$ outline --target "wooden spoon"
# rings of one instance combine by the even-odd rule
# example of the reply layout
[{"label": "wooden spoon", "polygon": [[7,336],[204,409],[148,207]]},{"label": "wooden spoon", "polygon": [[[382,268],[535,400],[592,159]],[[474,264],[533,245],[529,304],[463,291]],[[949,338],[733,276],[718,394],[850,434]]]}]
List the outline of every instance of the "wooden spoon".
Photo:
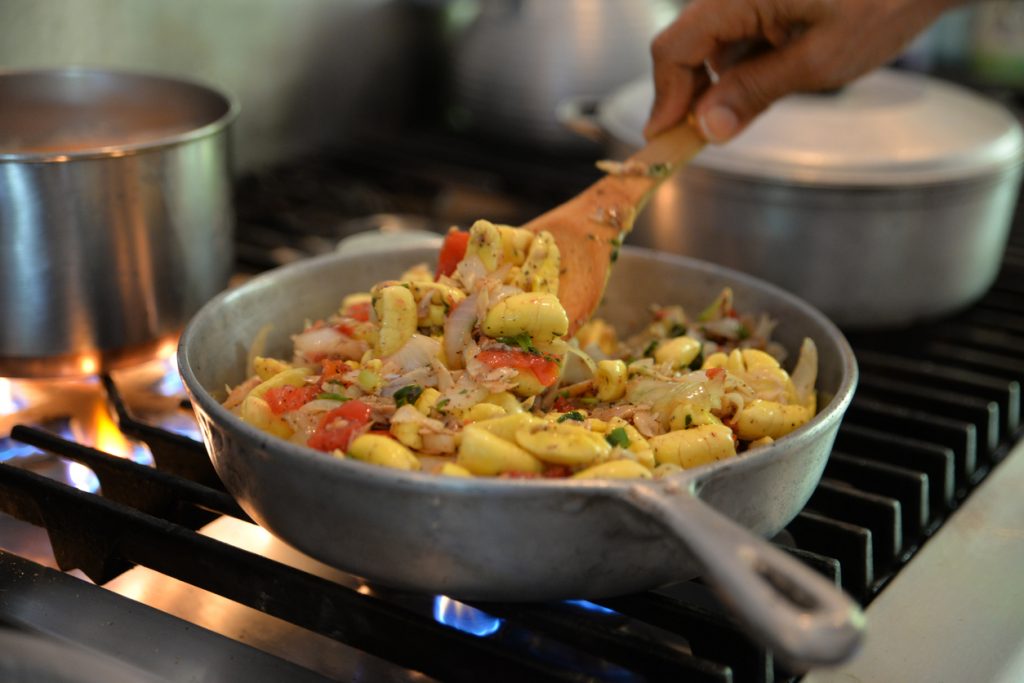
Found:
[{"label": "wooden spoon", "polygon": [[636,218],[656,188],[703,148],[705,141],[692,121],[688,121],[653,138],[623,164],[620,171],[609,173],[572,199],[548,211],[523,226],[534,232],[549,231],[555,239],[561,255],[561,272],[558,296],[568,315],[570,336],[591,317],[601,301],[611,265],[624,238],[632,228]]}]

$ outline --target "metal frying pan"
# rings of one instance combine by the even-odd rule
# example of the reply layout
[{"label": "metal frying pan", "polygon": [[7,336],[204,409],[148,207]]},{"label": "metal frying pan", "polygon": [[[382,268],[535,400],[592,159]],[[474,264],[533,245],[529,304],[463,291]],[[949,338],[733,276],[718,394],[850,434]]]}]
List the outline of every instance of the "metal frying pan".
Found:
[{"label": "metal frying pan", "polygon": [[662,480],[645,482],[466,479],[398,471],[331,457],[272,437],[246,424],[221,407],[215,395],[244,378],[247,353],[257,332],[270,322],[267,352],[290,357],[290,334],[302,328],[304,320],[330,314],[345,294],[361,290],[416,263],[434,261],[436,250],[397,247],[386,253],[324,256],[270,272],[216,298],[197,314],[181,338],[177,360],[216,471],[243,508],[267,530],[314,558],[385,586],[479,600],[548,600],[625,594],[703,575],[756,635],[790,664],[807,666],[837,662],[851,654],[860,640],[864,617],[854,603],[823,578],[759,538],[776,534],[802,509],[818,482],[857,379],[856,361],[844,337],[824,316],[795,297],[743,274],[686,258],[626,247],[614,269],[601,314],[625,330],[641,326],[650,302],[677,303],[696,311],[729,284],[741,309],[767,312],[778,321],[776,338],[793,351],[807,335],[819,346],[820,413],[808,424],[771,446]]}]

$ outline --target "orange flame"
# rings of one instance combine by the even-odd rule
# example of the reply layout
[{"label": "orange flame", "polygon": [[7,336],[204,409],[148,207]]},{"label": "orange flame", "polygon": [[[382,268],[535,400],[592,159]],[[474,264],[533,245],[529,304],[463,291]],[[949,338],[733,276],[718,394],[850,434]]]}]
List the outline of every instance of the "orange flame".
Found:
[{"label": "orange flame", "polygon": [[131,457],[134,450],[133,444],[124,436],[117,425],[110,416],[104,404],[98,402],[94,405],[93,414],[88,427],[95,431],[95,435],[93,441],[94,447],[107,453],[123,457]]}]

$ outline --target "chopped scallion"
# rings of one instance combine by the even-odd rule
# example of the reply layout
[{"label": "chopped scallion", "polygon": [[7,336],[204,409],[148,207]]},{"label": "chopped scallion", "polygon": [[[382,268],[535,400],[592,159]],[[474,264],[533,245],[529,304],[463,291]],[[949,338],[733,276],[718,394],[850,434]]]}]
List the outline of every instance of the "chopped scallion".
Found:
[{"label": "chopped scallion", "polygon": [[606,441],[613,446],[618,446],[624,448],[628,448],[630,444],[629,438],[624,428],[622,427],[618,427],[611,430],[605,437]]}]

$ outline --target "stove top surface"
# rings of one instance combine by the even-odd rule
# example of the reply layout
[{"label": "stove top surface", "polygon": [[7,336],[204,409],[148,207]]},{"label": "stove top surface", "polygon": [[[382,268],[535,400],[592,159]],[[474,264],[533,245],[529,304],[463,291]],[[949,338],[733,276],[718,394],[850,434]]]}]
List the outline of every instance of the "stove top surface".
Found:
[{"label": "stove top surface", "polygon": [[[386,592],[306,558],[253,525],[217,482],[194,429],[160,419],[160,413],[188,414],[172,391],[157,410],[108,376],[89,389],[111,408],[124,435],[145,457],[114,458],[74,444],[82,440],[44,410],[19,419],[43,429],[20,429],[2,442],[0,477],[0,625],[76,644],[168,680],[480,680],[614,680],[787,681],[799,678],[745,636],[701,581],[597,603],[542,605],[462,605],[442,598]],[[807,507],[775,542],[841,586],[868,609],[869,629],[864,651],[842,669],[812,672],[805,680],[1017,680],[1024,632],[1018,602],[1023,510],[1017,492],[1023,483],[1020,388],[1024,370],[1024,231],[1019,217],[995,287],[975,306],[955,316],[903,332],[852,337],[862,377],[823,479]],[[239,272],[250,273],[333,248],[340,237],[392,220],[437,232],[484,213],[510,222],[584,186],[594,178],[588,163],[520,175],[483,170],[458,154],[443,168],[362,156],[357,152],[242,181],[239,235]],[[60,484],[75,463],[98,476],[104,498]],[[438,140],[416,141],[424,156],[440,158]],[[970,658],[960,657],[966,639],[974,649]]]}]

